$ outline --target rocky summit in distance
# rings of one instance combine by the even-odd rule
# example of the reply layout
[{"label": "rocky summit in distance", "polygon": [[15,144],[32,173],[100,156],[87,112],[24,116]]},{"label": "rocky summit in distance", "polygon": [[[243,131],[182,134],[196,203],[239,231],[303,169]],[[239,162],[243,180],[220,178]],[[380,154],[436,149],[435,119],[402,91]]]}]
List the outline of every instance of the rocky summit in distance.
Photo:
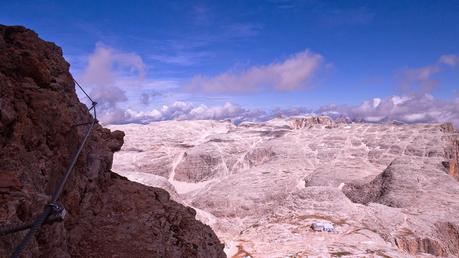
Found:
[{"label": "rocky summit in distance", "polygon": [[243,123],[235,125],[227,121],[165,121],[142,125],[131,124],[108,126],[126,132],[125,143],[120,151],[115,154],[113,170],[135,181],[166,189],[174,199],[197,209],[199,219],[211,226],[226,246],[225,251],[229,257],[348,257],[459,257],[459,135],[450,124],[350,123],[344,119],[336,121],[324,116],[279,118],[263,123]]},{"label": "rocky summit in distance", "polygon": [[[119,150],[123,143],[123,132],[109,130],[97,124],[81,154],[60,200],[68,213],[64,222],[44,226],[25,250],[22,257],[224,257],[223,246],[210,227],[196,220],[194,210],[172,201],[165,190],[145,186],[128,180],[111,172],[113,153]],[[89,122],[91,118],[87,107],[78,100],[68,63],[63,59],[61,49],[53,43],[43,41],[32,31],[20,26],[0,26],[0,224],[28,222],[41,212],[58,180],[64,172],[85,132],[85,126],[75,127],[77,123]],[[26,233],[22,232],[0,236],[0,257],[8,257]]]}]

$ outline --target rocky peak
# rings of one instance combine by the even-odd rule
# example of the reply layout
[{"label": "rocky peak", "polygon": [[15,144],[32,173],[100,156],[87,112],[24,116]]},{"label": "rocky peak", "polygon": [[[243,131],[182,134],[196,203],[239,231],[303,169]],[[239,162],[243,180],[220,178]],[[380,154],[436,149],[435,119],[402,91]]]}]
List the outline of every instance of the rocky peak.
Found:
[{"label": "rocky peak", "polygon": [[330,117],[326,116],[308,116],[304,117],[294,117],[290,119],[290,124],[291,128],[296,129],[301,129],[307,127],[311,127],[315,125],[321,125],[330,126],[334,124],[334,122]]},{"label": "rocky peak", "polygon": [[[195,220],[196,211],[170,200],[169,194],[164,190],[145,186],[129,181],[111,172],[113,153],[119,150],[123,144],[124,133],[120,131],[112,132],[97,124],[84,148],[59,200],[68,212],[65,222],[44,226],[24,252],[24,257],[224,257],[223,247],[211,228]],[[61,49],[52,43],[41,40],[36,33],[23,27],[0,25],[0,224],[19,223],[32,220],[40,213],[50,197],[50,193],[63,173],[86,131],[86,127],[74,124],[88,122],[91,118],[87,107],[78,100],[73,79],[69,71],[69,64],[63,59]],[[21,240],[25,231],[0,237],[0,257],[7,257]]]}]

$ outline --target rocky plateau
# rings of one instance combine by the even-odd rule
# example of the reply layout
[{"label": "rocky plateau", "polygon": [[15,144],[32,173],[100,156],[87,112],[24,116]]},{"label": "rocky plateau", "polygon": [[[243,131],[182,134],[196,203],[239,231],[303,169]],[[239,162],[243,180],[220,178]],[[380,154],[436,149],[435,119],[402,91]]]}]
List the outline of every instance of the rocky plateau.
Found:
[{"label": "rocky plateau", "polygon": [[[351,123],[344,121],[334,121],[327,117],[278,118],[264,123],[243,123],[235,125],[228,121],[170,121],[156,122],[145,125],[133,124],[108,126],[113,130],[125,131],[125,143],[114,158],[113,171],[134,181],[167,190],[173,199],[196,210],[198,219],[211,226],[225,246],[227,257],[459,257],[459,135],[450,124]],[[333,224],[334,232],[315,232],[310,226],[317,222]]]}]

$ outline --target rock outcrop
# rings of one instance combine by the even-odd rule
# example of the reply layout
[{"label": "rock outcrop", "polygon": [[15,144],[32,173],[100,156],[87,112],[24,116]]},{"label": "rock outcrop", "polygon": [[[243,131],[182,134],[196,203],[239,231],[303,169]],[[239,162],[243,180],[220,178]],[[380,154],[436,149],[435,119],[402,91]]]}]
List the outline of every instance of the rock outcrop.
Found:
[{"label": "rock outcrop", "polygon": [[[228,256],[241,257],[249,255],[253,257],[429,257],[436,256],[459,257],[459,182],[455,176],[457,169],[459,135],[450,124],[377,124],[337,122],[327,118],[275,118],[265,123],[243,123],[238,126],[224,122],[208,121],[166,121],[143,125],[118,125],[109,127],[126,131],[125,144],[115,155],[113,170],[137,181],[141,173],[143,182],[151,182],[159,177],[170,182],[167,190],[177,194],[178,201],[195,207],[201,220],[210,225],[225,243]],[[310,227],[316,223],[333,225],[334,232],[316,232]],[[149,169],[134,173],[138,165],[149,162]],[[164,160],[170,160],[169,171],[161,170]],[[187,177],[177,176],[176,168],[186,172]],[[199,159],[213,161],[208,163],[193,161]],[[187,159],[184,153],[190,154],[194,159]]]},{"label": "rock outcrop", "polygon": [[[223,246],[210,228],[195,219],[196,211],[173,201],[165,190],[141,185],[111,172],[113,153],[122,147],[124,132],[110,131],[97,124],[81,154],[60,200],[68,213],[64,222],[51,225],[44,225],[24,253],[24,257],[224,257]],[[52,190],[70,162],[70,158],[82,140],[86,127],[73,125],[90,121],[91,117],[86,106],[80,103],[76,94],[73,79],[69,72],[69,64],[63,59],[61,49],[53,43],[42,41],[33,31],[17,26],[12,27],[0,25],[0,223],[19,223],[34,219],[48,201]],[[21,232],[0,237],[0,257],[8,256],[26,233]]]},{"label": "rock outcrop", "polygon": [[291,118],[290,120],[290,124],[291,128],[296,129],[301,129],[307,127],[311,127],[315,125],[321,125],[330,126],[334,124],[334,122],[330,117],[324,116],[309,116],[307,117],[299,117]]}]

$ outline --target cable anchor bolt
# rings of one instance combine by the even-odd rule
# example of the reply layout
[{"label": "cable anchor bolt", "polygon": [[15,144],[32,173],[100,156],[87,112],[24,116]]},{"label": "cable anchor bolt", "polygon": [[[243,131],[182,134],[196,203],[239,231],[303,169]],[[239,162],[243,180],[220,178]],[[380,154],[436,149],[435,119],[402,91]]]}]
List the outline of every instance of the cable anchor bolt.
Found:
[{"label": "cable anchor bolt", "polygon": [[67,212],[64,207],[56,203],[50,203],[46,205],[49,206],[50,206],[52,210],[46,221],[47,224],[51,224],[55,222],[62,222],[64,219],[67,213]]}]

